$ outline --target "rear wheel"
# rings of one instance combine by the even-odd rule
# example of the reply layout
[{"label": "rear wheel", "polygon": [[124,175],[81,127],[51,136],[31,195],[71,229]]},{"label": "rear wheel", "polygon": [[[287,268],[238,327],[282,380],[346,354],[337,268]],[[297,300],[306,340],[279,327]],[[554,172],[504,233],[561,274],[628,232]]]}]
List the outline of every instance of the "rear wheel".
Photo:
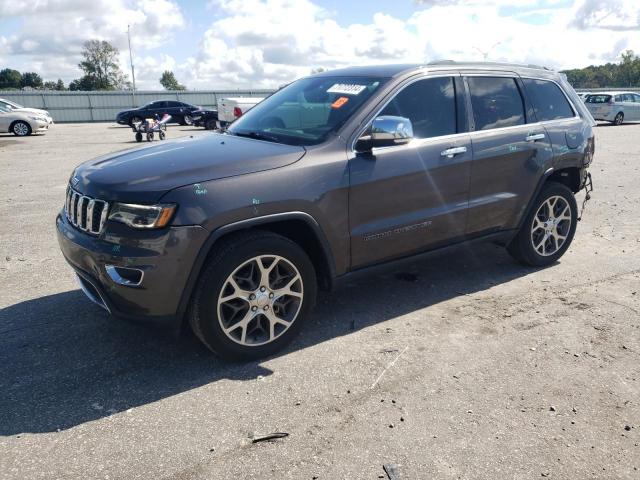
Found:
[{"label": "rear wheel", "polygon": [[165,132],[162,130],[160,130],[159,133],[159,138],[160,140],[164,140],[166,136]]},{"label": "rear wheel", "polygon": [[205,124],[205,129],[209,130],[213,130],[217,128],[217,125],[216,120],[212,119],[211,120],[207,120]]},{"label": "rear wheel", "polygon": [[23,121],[15,121],[11,127],[11,131],[17,136],[26,136],[31,135],[32,131],[31,126],[27,122]]},{"label": "rear wheel", "polygon": [[141,142],[143,138],[143,136],[141,132],[136,132],[135,137],[135,138],[137,142]]},{"label": "rear wheel", "polygon": [[508,247],[509,253],[522,264],[533,266],[545,266],[553,263],[559,259],[569,247],[574,236],[577,224],[577,204],[572,191],[566,185],[555,182],[547,182],[536,199],[533,207],[525,219],[519,232]]},{"label": "rear wheel", "polygon": [[624,120],[624,114],[623,112],[619,112],[615,117],[612,123],[617,126],[622,124]]},{"label": "rear wheel", "polygon": [[207,347],[223,358],[234,359],[254,359],[270,355],[281,349],[294,338],[314,305],[317,289],[315,271],[312,263],[302,248],[287,238],[268,232],[256,232],[233,235],[218,247],[205,266],[195,290],[189,313],[189,319],[194,332]]},{"label": "rear wheel", "polygon": [[153,141],[154,137],[154,133],[153,132],[149,132],[146,134],[146,138],[148,142],[149,142]]}]

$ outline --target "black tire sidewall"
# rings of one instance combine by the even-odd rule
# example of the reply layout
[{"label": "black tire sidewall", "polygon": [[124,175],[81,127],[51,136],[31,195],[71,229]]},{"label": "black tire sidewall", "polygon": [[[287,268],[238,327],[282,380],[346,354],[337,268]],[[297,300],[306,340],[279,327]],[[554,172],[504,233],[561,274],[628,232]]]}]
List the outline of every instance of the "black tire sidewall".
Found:
[{"label": "black tire sidewall", "polygon": [[[285,347],[299,332],[314,306],[317,292],[316,276],[313,265],[303,250],[297,245],[287,239],[273,235],[242,244],[207,268],[201,281],[195,300],[198,304],[196,321],[204,341],[210,349],[224,358],[235,360],[262,358],[271,355]],[[219,293],[230,274],[240,265],[250,259],[260,255],[278,255],[285,258],[297,268],[302,277],[304,292],[303,302],[297,317],[292,326],[273,342],[265,345],[250,347],[241,345],[228,338],[220,325],[217,313],[217,302]]]},{"label": "black tire sidewall", "polygon": [[[555,262],[564,254],[571,244],[576,231],[578,220],[578,210],[576,201],[572,191],[566,185],[555,182],[550,182],[545,185],[540,193],[537,197],[530,211],[525,219],[520,232],[516,241],[516,256],[527,264],[535,266],[544,266],[549,265]],[[560,249],[552,255],[548,256],[541,256],[535,249],[531,240],[531,232],[533,220],[540,207],[548,198],[554,196],[560,196],[566,200],[570,208],[572,217],[572,223],[566,240]]]}]

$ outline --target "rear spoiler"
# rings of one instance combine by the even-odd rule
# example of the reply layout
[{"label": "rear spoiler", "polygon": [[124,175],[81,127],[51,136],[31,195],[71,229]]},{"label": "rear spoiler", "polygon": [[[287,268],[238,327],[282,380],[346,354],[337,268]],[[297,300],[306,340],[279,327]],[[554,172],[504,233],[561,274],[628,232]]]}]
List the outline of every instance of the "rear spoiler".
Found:
[{"label": "rear spoiler", "polygon": [[590,123],[592,127],[596,126],[596,122],[592,115],[584,103],[577,94],[573,88],[568,81],[566,74],[559,72],[560,82],[565,92],[569,97],[577,110],[579,114],[582,118]]}]

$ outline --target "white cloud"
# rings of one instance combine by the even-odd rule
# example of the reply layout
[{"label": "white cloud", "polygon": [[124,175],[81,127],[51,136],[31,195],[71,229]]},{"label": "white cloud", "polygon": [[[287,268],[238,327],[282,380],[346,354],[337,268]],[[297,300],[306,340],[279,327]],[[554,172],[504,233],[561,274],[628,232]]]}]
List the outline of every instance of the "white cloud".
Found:
[{"label": "white cloud", "polygon": [[[0,15],[20,15],[24,20],[22,29],[15,35],[0,36],[0,58],[13,62],[21,57],[24,70],[40,70],[45,78],[78,78],[77,65],[82,44],[88,38],[108,39],[121,50],[121,65],[126,72],[129,61],[126,42],[126,24],[132,26],[138,88],[159,88],[158,79],[164,69],[174,70],[179,81],[191,88],[275,87],[309,73],[315,67],[332,68],[357,64],[390,63],[424,63],[435,59],[482,60],[484,52],[490,60],[541,64],[556,68],[572,68],[616,60],[622,50],[630,48],[640,52],[640,0],[576,0],[569,6],[561,0],[415,0],[416,11],[406,19],[380,11],[381,7],[372,1],[371,17],[363,16],[361,23],[344,24],[338,12],[331,12],[311,0],[213,0],[202,13],[215,18],[203,31],[183,30],[187,22],[177,0],[136,1],[130,0],[32,0],[11,8],[0,2]],[[171,41],[184,43],[186,51],[196,51],[183,59],[175,50],[163,51],[161,46]],[[391,12],[393,4],[385,4]]]}]

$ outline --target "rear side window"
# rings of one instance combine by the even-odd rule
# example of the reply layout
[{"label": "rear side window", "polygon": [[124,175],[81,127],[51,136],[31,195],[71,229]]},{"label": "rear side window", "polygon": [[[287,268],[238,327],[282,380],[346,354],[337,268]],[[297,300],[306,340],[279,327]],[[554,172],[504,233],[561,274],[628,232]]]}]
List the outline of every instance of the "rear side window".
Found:
[{"label": "rear side window", "polygon": [[484,130],[525,124],[525,117],[523,99],[514,78],[502,77],[468,77],[469,86],[476,130]]},{"label": "rear side window", "polygon": [[574,117],[574,112],[562,91],[554,82],[535,79],[523,79],[525,89],[533,104],[535,113],[538,121],[546,121]]},{"label": "rear side window", "polygon": [[587,97],[586,102],[587,103],[591,103],[595,104],[602,103],[608,103],[611,99],[611,95],[598,95],[592,94]]},{"label": "rear side window", "polygon": [[412,123],[415,138],[427,138],[452,134],[456,134],[456,108],[454,83],[452,77],[443,77],[420,80],[411,84],[399,92],[383,110],[379,115],[391,115],[409,118]]}]

